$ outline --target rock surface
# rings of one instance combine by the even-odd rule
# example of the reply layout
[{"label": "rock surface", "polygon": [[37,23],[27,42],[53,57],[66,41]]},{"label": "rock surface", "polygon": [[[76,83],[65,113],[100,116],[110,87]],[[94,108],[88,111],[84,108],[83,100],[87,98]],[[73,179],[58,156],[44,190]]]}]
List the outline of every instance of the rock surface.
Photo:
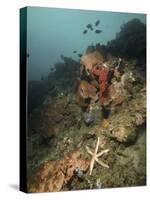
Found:
[{"label": "rock surface", "polygon": [[[53,80],[57,93],[54,95],[49,94],[42,103],[33,110],[29,115],[28,128],[28,150],[27,154],[28,164],[27,168],[28,174],[28,192],[58,191],[101,188],[145,185],[146,181],[146,130],[145,126],[146,122],[146,93],[145,80],[140,77],[134,76],[135,80],[132,82],[127,76],[122,83],[121,79],[124,72],[121,72],[117,77],[113,77],[109,84],[109,97],[107,105],[103,107],[96,98],[98,91],[97,85],[91,86],[91,82],[87,83],[92,87],[97,88],[97,90],[88,90],[87,96],[91,100],[83,103],[87,103],[84,111],[81,105],[77,103],[76,98],[77,92],[76,85],[80,69],[76,69],[74,61],[65,59],[67,70],[69,65],[73,65],[73,71],[71,76],[71,70],[59,80]],[[101,149],[110,149],[109,154],[103,157],[103,161],[109,165],[110,169],[106,169],[96,164],[90,177],[89,174],[89,166],[90,158],[86,150],[86,145],[94,150],[97,137],[100,137],[100,145]],[[127,74],[134,67],[132,62],[128,64]],[[65,64],[62,65],[59,63],[55,71],[59,78],[59,73],[57,74],[57,69],[61,66],[65,69]],[[113,63],[109,61],[110,67]],[[53,81],[51,76],[50,80]]]}]

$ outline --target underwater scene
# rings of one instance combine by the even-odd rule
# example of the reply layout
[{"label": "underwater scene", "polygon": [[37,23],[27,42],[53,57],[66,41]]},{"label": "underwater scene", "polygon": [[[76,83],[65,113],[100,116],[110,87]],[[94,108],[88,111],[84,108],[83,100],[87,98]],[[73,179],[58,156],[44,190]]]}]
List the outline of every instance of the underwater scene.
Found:
[{"label": "underwater scene", "polygon": [[28,80],[27,81],[27,103],[28,107],[27,114],[27,192],[51,192],[92,189],[97,189],[146,185],[146,15],[142,14],[84,10],[53,8],[27,7],[27,49],[26,56]]}]

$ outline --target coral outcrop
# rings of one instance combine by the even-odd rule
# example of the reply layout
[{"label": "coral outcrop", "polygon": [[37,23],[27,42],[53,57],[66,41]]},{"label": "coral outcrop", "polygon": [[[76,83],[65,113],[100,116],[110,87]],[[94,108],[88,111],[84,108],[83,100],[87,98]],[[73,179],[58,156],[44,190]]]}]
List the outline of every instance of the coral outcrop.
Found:
[{"label": "coral outcrop", "polygon": [[83,159],[81,158],[81,154],[79,150],[76,150],[76,151],[66,154],[63,159],[59,160],[50,160],[46,161],[41,165],[37,171],[30,180],[28,186],[28,191],[31,192],[52,192],[60,191],[65,183],[66,185],[70,179],[74,176],[75,172],[75,170],[80,169],[81,171],[85,171],[88,169],[89,165],[89,160]]},{"label": "coral outcrop", "polygon": [[[145,185],[145,159],[145,147],[144,145],[145,139],[146,107],[146,89],[144,79],[135,76],[134,70],[131,70],[134,62],[128,63],[127,71],[123,70],[126,65],[127,61],[119,65],[122,70],[117,69],[120,74],[116,75],[112,74],[112,79],[108,83],[108,103],[105,107],[105,113],[107,110],[107,119],[103,115],[103,111],[102,107],[96,99],[100,88],[95,84],[93,79],[89,81],[84,79],[80,80],[77,95],[71,84],[64,88],[69,82],[69,77],[64,79],[62,77],[54,84],[58,91],[55,96],[49,95],[43,103],[31,112],[29,117],[28,126],[29,130],[28,141],[28,150],[27,154],[28,164],[27,168],[28,172],[28,192],[60,191],[82,189],[88,189],[108,187],[141,185]],[[108,165],[110,169],[102,167],[95,163],[91,176],[88,171],[91,161],[86,149],[86,146],[90,147],[95,150],[95,139],[100,136],[100,146],[102,150],[110,149],[109,154],[102,156],[102,161]],[[117,57],[107,61],[108,66],[119,66]],[[87,108],[83,111],[81,103],[82,99]],[[76,95],[80,97],[78,105],[76,101]],[[77,82],[77,73],[74,77],[74,81]],[[97,76],[95,76],[95,82],[97,82]],[[130,142],[134,142],[134,145],[130,145]],[[140,127],[144,133],[141,134]],[[84,158],[80,157],[81,153]],[[65,84],[62,88],[62,83]],[[138,143],[135,141],[141,141]]]},{"label": "coral outcrop", "polygon": [[108,98],[107,96],[108,96],[109,78],[109,70],[107,66],[102,65],[98,63],[98,65],[97,63],[94,67],[93,65],[92,72],[93,74],[98,77],[99,85],[99,99],[102,106],[105,102],[106,102]]},{"label": "coral outcrop", "polygon": [[131,100],[128,103],[128,105],[125,105],[113,114],[109,116],[109,117],[107,120],[107,126],[99,129],[100,132],[109,136],[110,137],[115,138],[120,142],[133,142],[137,136],[137,132],[138,126],[144,125],[146,121],[146,97],[143,91],[143,89],[141,89],[137,95]]},{"label": "coral outcrop", "polygon": [[83,80],[81,81],[80,81],[77,92],[77,97],[76,95],[77,101],[77,102],[81,107],[86,108],[89,106],[90,101],[95,102],[97,99],[97,90],[93,85],[88,83],[87,81]]},{"label": "coral outcrop", "polygon": [[110,86],[109,89],[109,96],[111,103],[112,106],[120,105],[126,100],[128,96],[127,91],[126,91],[121,83],[121,82],[114,81]]},{"label": "coral outcrop", "polygon": [[[131,63],[131,64],[126,61],[119,58],[117,62],[115,58],[111,61],[108,60],[104,63],[102,63],[97,60],[95,66],[91,57],[87,54],[86,57],[90,63],[91,58],[91,64],[90,73],[95,75],[95,79],[98,79],[99,85],[98,92],[99,90],[99,100],[103,109],[100,110],[104,112],[104,117],[106,116],[109,125],[101,131],[110,137],[115,138],[120,142],[127,142],[134,141],[137,135],[136,133],[137,127],[145,123],[145,112],[146,114],[145,105],[146,105],[145,98],[145,94],[141,87],[145,87],[143,82],[142,84],[140,80],[143,78],[138,78],[139,82],[136,81],[136,77],[134,71],[136,63]],[[143,104],[140,104],[138,113],[136,108],[137,102],[143,101]],[[94,56],[94,52],[98,52],[94,50],[93,54]],[[89,104],[90,106],[90,102],[86,102]],[[94,104],[98,104],[95,101]],[[137,93],[139,94],[137,97]],[[111,73],[111,78],[110,76]],[[107,111],[107,116],[106,114]]]},{"label": "coral outcrop", "polygon": [[81,57],[81,59],[80,63],[85,66],[86,69],[90,71],[92,70],[93,66],[99,63],[100,64],[102,64],[104,62],[104,58],[102,54],[98,51],[94,51],[94,52],[87,53]]}]

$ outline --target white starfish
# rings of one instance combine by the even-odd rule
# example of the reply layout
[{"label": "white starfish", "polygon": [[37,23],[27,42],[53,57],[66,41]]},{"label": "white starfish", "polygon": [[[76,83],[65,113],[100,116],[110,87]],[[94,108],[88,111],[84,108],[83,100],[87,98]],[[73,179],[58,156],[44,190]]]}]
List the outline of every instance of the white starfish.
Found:
[{"label": "white starfish", "polygon": [[109,166],[100,160],[98,158],[102,156],[104,154],[108,153],[109,151],[109,149],[102,150],[102,151],[98,153],[97,154],[100,141],[100,139],[99,136],[97,142],[94,153],[88,148],[90,147],[86,147],[87,151],[92,157],[90,165],[90,174],[91,176],[94,167],[95,161],[102,166],[106,168],[109,168]]}]

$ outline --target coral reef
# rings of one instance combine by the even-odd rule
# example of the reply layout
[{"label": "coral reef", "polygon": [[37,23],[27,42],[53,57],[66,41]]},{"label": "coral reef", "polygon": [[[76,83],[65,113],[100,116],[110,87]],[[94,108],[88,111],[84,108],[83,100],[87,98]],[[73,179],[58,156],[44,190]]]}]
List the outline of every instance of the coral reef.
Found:
[{"label": "coral reef", "polygon": [[[61,88],[58,87],[58,94],[47,102],[41,105],[30,114],[29,123],[28,164],[28,192],[52,191],[101,188],[141,185],[145,185],[145,147],[144,143],[145,133],[139,133],[139,127],[145,124],[146,116],[146,101],[145,86],[143,82],[138,81],[138,84],[133,84],[132,93],[133,91],[132,99],[131,97],[125,98],[119,106],[115,102],[118,99],[114,99],[114,104],[110,103],[107,108],[113,108],[116,110],[110,112],[108,118],[103,120],[101,115],[102,111],[98,101],[90,104],[89,112],[92,117],[94,114],[94,123],[87,126],[84,125],[84,121],[82,117],[86,112],[82,112],[77,104],[71,92],[69,96],[62,95]],[[86,146],[92,147],[90,148],[95,150],[95,141],[97,137],[100,137],[99,144],[102,149],[102,151],[109,148],[110,150],[108,155],[103,154],[102,161],[106,164],[108,164],[111,170],[98,166],[100,165],[95,164],[91,175],[89,175],[88,168],[90,165],[90,158],[86,150]],[[136,142],[140,136],[140,142],[130,146],[128,142]],[[84,158],[79,158],[81,153]],[[129,145],[125,147],[124,142]],[[110,138],[115,138],[118,142]],[[80,152],[76,149],[80,147]],[[117,82],[120,84],[121,79]],[[44,134],[44,139],[41,140]],[[66,155],[63,158],[62,154]]]},{"label": "coral reef", "polygon": [[52,192],[60,191],[64,184],[67,184],[70,179],[74,176],[75,170],[80,169],[81,171],[85,171],[88,169],[89,165],[89,161],[81,158],[81,154],[79,150],[76,150],[76,151],[66,154],[63,159],[54,161],[49,160],[44,162],[39,168],[36,173],[31,179],[29,182],[28,187],[28,191],[31,192]]},{"label": "coral reef", "polygon": [[[122,27],[115,40],[111,41],[106,45],[97,44],[88,47],[85,54],[81,57],[80,62],[64,56],[61,56],[62,61],[56,64],[54,68],[50,73],[42,82],[47,85],[43,91],[42,98],[38,104],[33,108],[29,114],[28,125],[27,172],[28,176],[28,192],[60,191],[84,189],[96,189],[114,187],[136,186],[146,184],[146,93],[145,66],[145,25],[137,20],[132,20]],[[97,151],[100,146],[100,152]],[[98,100],[99,95],[100,104]]]},{"label": "coral reef", "polygon": [[[146,114],[145,105],[146,105],[145,98],[145,93],[143,92],[145,87],[144,82],[141,84],[142,77],[139,77],[138,83],[136,80],[136,76],[134,73],[136,62],[131,64],[121,58],[120,57],[116,63],[116,59],[105,61],[105,63],[99,64],[98,59],[96,64],[91,65],[90,73],[94,74],[98,78],[99,84],[99,97],[102,108],[103,114],[104,112],[104,117],[108,118],[104,130],[99,131],[109,136],[115,138],[120,142],[127,142],[134,141],[137,135],[136,133],[137,127],[145,123],[145,112]],[[135,106],[137,105],[136,101],[143,101],[142,105],[140,104],[138,114]],[[93,119],[91,113],[89,113],[87,119]],[[111,72],[111,78],[109,77]],[[137,97],[137,91],[139,95]],[[88,53],[86,56],[88,57]],[[96,102],[93,103],[96,104]],[[90,56],[89,59],[90,61]],[[90,106],[90,102],[89,103]]]},{"label": "coral reef", "polygon": [[109,116],[109,117],[107,120],[107,126],[101,126],[103,127],[99,129],[100,132],[109,136],[110,137],[116,138],[119,142],[130,142],[135,141],[135,139],[137,136],[137,129],[139,125],[143,125],[145,123],[146,117],[146,106],[145,108],[146,102],[146,97],[143,91],[143,89],[141,89],[138,94],[135,95],[134,99],[130,100],[126,106],[126,104],[113,114]]}]

